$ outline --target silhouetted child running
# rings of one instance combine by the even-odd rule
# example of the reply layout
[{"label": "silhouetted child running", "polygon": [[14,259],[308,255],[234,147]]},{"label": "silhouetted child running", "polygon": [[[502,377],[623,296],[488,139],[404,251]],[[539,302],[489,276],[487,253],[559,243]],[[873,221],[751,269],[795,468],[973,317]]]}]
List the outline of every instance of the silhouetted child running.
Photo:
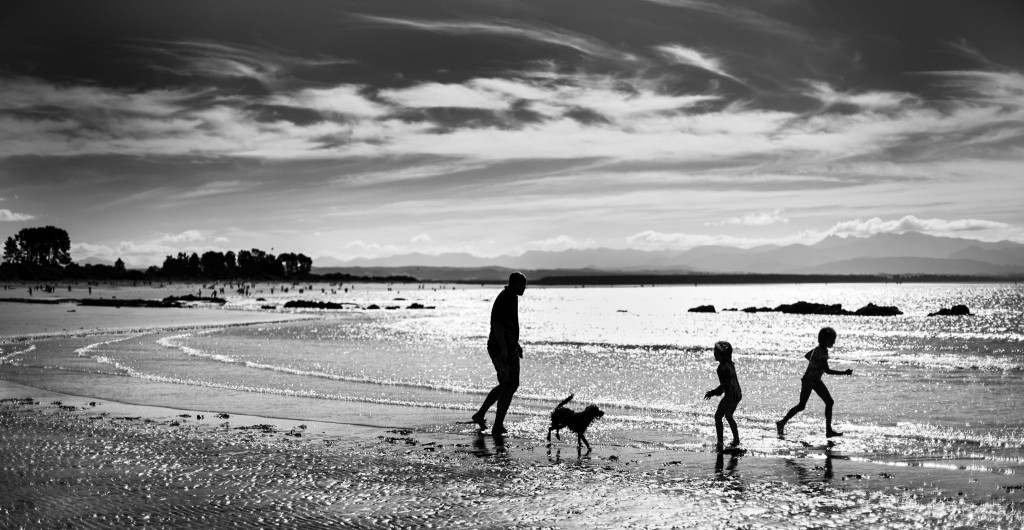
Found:
[{"label": "silhouetted child running", "polygon": [[825,405],[826,437],[843,436],[841,432],[834,431],[832,427],[832,414],[834,402],[826,386],[822,381],[823,374],[827,373],[831,375],[852,375],[852,369],[838,371],[830,369],[828,363],[828,348],[834,346],[837,336],[835,330],[830,327],[823,327],[818,334],[818,346],[807,353],[804,357],[810,361],[801,381],[801,389],[799,403],[790,410],[780,421],[776,422],[778,435],[783,436],[786,423],[794,416],[804,410],[812,389],[821,398]]},{"label": "silhouetted child running", "polygon": [[720,453],[723,449],[723,417],[728,421],[733,437],[730,447],[736,447],[740,444],[737,425],[733,415],[742,397],[741,390],[738,380],[737,373],[732,358],[732,348],[729,342],[721,341],[714,345],[714,357],[719,363],[717,373],[720,383],[718,387],[709,391],[704,395],[704,399],[708,400],[713,396],[724,395],[714,415],[717,439],[716,448]]}]

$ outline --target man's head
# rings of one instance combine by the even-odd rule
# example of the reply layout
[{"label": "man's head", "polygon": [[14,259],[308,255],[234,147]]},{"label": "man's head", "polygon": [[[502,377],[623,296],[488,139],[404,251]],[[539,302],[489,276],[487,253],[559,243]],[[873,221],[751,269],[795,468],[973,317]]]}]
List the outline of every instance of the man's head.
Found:
[{"label": "man's head", "polygon": [[837,333],[833,328],[829,327],[824,327],[819,331],[818,338],[819,345],[827,347],[832,347],[835,343],[837,337]]},{"label": "man's head", "polygon": [[517,295],[522,295],[525,290],[527,282],[525,275],[517,271],[510,274],[508,281],[508,287],[512,289]]}]

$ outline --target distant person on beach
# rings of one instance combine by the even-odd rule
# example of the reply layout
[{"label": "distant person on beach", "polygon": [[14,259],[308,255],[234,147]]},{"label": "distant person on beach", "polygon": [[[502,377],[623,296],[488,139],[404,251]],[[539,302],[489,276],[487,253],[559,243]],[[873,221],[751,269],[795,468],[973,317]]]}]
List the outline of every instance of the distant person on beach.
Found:
[{"label": "distant person on beach", "polygon": [[740,442],[737,425],[733,415],[742,397],[741,389],[739,384],[736,370],[732,358],[732,347],[730,343],[725,341],[718,341],[714,347],[714,359],[719,362],[717,373],[720,384],[717,388],[709,391],[703,396],[706,401],[715,396],[723,395],[714,416],[717,439],[716,448],[720,453],[723,449],[723,417],[728,421],[733,437],[730,447],[737,447]]},{"label": "distant person on beach", "polygon": [[507,432],[504,421],[513,396],[519,386],[520,372],[520,360],[524,354],[519,341],[518,297],[524,294],[527,282],[526,277],[519,272],[514,272],[509,276],[508,283],[497,296],[492,306],[487,350],[497,375],[498,384],[489,392],[477,413],[471,417],[481,430],[487,430],[485,414],[492,405],[497,404],[492,434],[501,435]]},{"label": "distant person on beach", "polygon": [[833,438],[844,434],[833,430],[832,425],[833,400],[822,379],[823,374],[827,373],[831,375],[852,375],[852,369],[838,371],[830,369],[828,363],[828,348],[834,346],[838,334],[830,327],[823,327],[818,334],[818,346],[807,353],[805,357],[809,362],[806,371],[801,380],[801,389],[799,403],[790,410],[780,421],[776,422],[778,435],[783,437],[785,426],[790,419],[804,409],[812,390],[821,398],[825,405],[826,437]]}]

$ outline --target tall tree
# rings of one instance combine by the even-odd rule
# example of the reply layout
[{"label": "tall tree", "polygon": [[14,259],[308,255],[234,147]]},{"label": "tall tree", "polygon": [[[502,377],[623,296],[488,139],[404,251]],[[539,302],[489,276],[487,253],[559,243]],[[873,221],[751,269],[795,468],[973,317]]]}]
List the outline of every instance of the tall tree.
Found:
[{"label": "tall tree", "polygon": [[71,263],[70,252],[70,238],[65,230],[52,226],[23,228],[14,236],[7,239],[4,246],[4,261],[11,263],[22,263],[45,266],[63,266]]}]

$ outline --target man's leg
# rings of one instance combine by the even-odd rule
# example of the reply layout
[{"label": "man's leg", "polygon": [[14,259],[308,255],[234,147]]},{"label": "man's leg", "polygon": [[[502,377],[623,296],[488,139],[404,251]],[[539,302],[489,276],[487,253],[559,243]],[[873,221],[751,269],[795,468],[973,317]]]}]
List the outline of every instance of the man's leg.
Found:
[{"label": "man's leg", "polygon": [[481,430],[485,430],[487,428],[485,416],[486,412],[499,400],[502,392],[505,368],[504,364],[499,360],[498,353],[490,348],[488,348],[488,353],[496,372],[498,383],[487,395],[477,413],[472,416],[472,420],[478,425]]},{"label": "man's leg", "polygon": [[506,431],[503,423],[514,394],[517,390],[519,386],[520,367],[518,355],[511,354],[516,349],[510,348],[509,350],[510,354],[503,366],[503,370],[499,370],[499,380],[501,389],[497,401],[494,431],[497,435]]}]

